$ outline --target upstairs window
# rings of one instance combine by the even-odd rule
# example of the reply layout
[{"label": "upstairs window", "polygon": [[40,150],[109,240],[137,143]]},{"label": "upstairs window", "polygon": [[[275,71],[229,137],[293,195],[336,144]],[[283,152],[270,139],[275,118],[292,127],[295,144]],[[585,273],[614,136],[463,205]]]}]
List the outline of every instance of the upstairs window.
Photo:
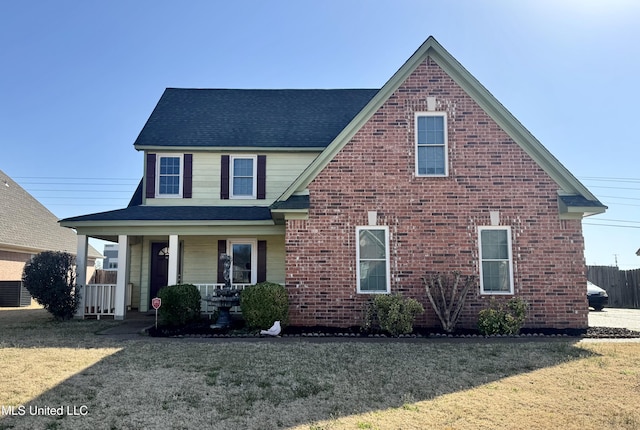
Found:
[{"label": "upstairs window", "polygon": [[365,227],[356,227],[356,233],[357,245],[356,249],[357,271],[357,293],[387,293],[390,291],[389,248],[389,231],[387,226],[367,226]]},{"label": "upstairs window", "polygon": [[158,167],[158,196],[181,196],[181,181],[182,161],[182,157],[178,156],[159,156],[158,159],[159,166]]},{"label": "upstairs window", "polygon": [[232,198],[256,198],[256,180],[257,176],[256,171],[257,165],[255,156],[247,157],[235,157],[231,156],[231,188],[230,193]]},{"label": "upstairs window", "polygon": [[511,227],[495,226],[490,227],[479,227],[480,274],[481,294],[513,294],[514,290],[513,285],[513,276],[511,244]]},{"label": "upstairs window", "polygon": [[416,139],[416,176],[448,176],[447,133],[446,114],[443,112],[423,112],[416,114],[416,127],[415,131]]}]

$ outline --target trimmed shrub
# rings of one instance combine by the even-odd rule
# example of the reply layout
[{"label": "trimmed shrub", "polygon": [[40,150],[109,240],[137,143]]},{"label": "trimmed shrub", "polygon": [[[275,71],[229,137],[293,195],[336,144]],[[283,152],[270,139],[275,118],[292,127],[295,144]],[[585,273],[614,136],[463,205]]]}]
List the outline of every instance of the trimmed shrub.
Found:
[{"label": "trimmed shrub", "polygon": [[368,305],[365,309],[364,321],[362,327],[363,331],[370,331],[377,322],[380,329],[387,332],[393,336],[398,336],[402,334],[410,334],[413,330],[413,323],[416,317],[424,312],[423,305],[416,300],[411,298],[406,298],[398,294],[391,295],[377,295]]},{"label": "trimmed shrub", "polygon": [[201,296],[197,286],[190,284],[179,284],[161,288],[158,293],[158,297],[162,300],[161,306],[158,311],[159,316],[163,324],[173,326],[179,326],[200,320],[201,302]]},{"label": "trimmed shrub", "polygon": [[240,305],[244,319],[248,328],[253,329],[267,329],[271,327],[275,321],[280,321],[282,329],[288,324],[288,310],[289,308],[288,295],[285,287],[279,284],[268,282],[264,282],[247,287],[241,292],[240,299]]},{"label": "trimmed shrub", "polygon": [[518,334],[525,320],[528,304],[520,298],[513,298],[505,303],[498,304],[495,300],[491,300],[490,307],[479,312],[478,319],[478,327],[481,334],[488,335],[502,334],[511,335]]},{"label": "trimmed shrub", "polygon": [[33,298],[58,320],[64,320],[72,318],[79,304],[79,299],[75,294],[75,257],[69,253],[61,252],[45,251],[33,257],[31,261],[27,262],[23,270],[22,282]]}]

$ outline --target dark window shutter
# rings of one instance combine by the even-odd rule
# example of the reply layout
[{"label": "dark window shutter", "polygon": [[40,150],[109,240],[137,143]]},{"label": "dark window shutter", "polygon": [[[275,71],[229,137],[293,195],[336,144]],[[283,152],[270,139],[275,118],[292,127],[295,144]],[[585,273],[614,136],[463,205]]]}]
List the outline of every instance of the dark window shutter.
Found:
[{"label": "dark window shutter", "polygon": [[221,170],[220,193],[220,199],[229,199],[229,185],[230,163],[230,159],[229,155],[222,155],[221,160]]},{"label": "dark window shutter", "polygon": [[259,155],[257,158],[257,199],[266,199],[266,155]]},{"label": "dark window shutter", "polygon": [[220,259],[222,254],[226,254],[227,243],[226,240],[218,240],[218,251],[217,274],[217,283],[225,283],[224,274],[224,265]]},{"label": "dark window shutter", "polygon": [[267,241],[263,240],[258,240],[257,258],[257,262],[258,266],[257,273],[257,282],[265,282],[267,279]]},{"label": "dark window shutter", "polygon": [[156,154],[147,153],[146,160],[146,198],[155,198],[155,184],[156,162]]},{"label": "dark window shutter", "polygon": [[192,198],[192,166],[193,154],[184,154],[184,161],[183,184],[183,198]]}]

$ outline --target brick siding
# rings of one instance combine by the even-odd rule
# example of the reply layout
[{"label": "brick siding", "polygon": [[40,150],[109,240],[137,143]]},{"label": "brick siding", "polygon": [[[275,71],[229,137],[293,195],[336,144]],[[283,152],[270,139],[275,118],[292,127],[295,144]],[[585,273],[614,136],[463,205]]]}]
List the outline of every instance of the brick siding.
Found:
[{"label": "brick siding", "polygon": [[[586,283],[581,220],[559,220],[556,183],[432,60],[427,58],[309,185],[311,205],[308,220],[288,220],[286,227],[286,284],[290,294],[290,318],[293,325],[355,326],[360,324],[363,304],[372,296],[356,292],[355,227],[368,224],[367,211],[377,211],[377,224],[389,226],[390,242],[391,291],[419,299],[427,311],[417,322],[418,326],[437,327],[439,322],[428,302],[421,278],[428,272],[459,270],[464,274],[479,274],[478,226],[490,225],[490,211],[500,211],[500,225],[511,227],[515,295],[531,304],[525,326],[552,328],[587,328]],[[437,97],[437,110],[447,112],[449,177],[415,177],[414,113],[427,110],[427,96]],[[460,325],[471,329],[476,326],[478,312],[487,306],[493,296],[481,295],[479,287],[470,291]]]}]

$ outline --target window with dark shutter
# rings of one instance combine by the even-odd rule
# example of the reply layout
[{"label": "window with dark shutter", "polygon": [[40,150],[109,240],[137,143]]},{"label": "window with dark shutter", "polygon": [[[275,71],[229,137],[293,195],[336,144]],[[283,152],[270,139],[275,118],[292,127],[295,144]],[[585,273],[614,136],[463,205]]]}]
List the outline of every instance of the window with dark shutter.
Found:
[{"label": "window with dark shutter", "polygon": [[156,154],[151,153],[147,153],[146,160],[146,198],[155,198],[155,184],[156,158]]},{"label": "window with dark shutter", "polygon": [[193,154],[184,154],[184,161],[183,184],[183,198],[192,198],[192,176]]},{"label": "window with dark shutter", "polygon": [[257,263],[258,267],[257,270],[257,282],[263,282],[267,281],[267,241],[263,240],[259,240],[257,243]]},{"label": "window with dark shutter", "polygon": [[221,170],[220,193],[220,199],[229,199],[229,189],[230,155],[222,155],[221,160]]},{"label": "window with dark shutter", "polygon": [[266,199],[266,155],[258,155],[257,160],[257,199]]}]

